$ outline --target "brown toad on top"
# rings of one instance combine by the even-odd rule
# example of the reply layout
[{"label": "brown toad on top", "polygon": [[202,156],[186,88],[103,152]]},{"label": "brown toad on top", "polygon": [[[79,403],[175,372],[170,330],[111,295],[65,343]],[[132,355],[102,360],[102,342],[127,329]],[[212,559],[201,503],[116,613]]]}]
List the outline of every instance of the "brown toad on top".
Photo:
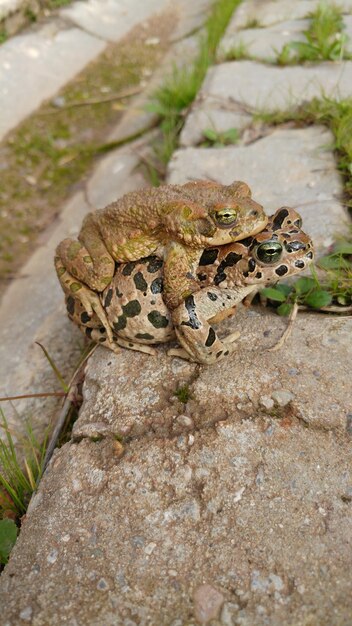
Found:
[{"label": "brown toad on top", "polygon": [[257,233],[265,227],[267,219],[262,206],[253,200],[248,185],[242,182],[235,182],[227,186],[211,181],[195,181],[180,185],[168,185],[129,193],[106,207],[88,214],[84,220],[77,240],[65,239],[58,246],[55,259],[56,270],[62,287],[67,295],[73,295],[82,305],[89,315],[95,312],[105,328],[111,342],[112,332],[97,292],[102,292],[112,279],[115,269],[115,262],[135,261],[154,252],[164,260],[164,301],[170,310],[177,308],[184,299],[199,288],[195,273],[203,249],[236,241]]}]

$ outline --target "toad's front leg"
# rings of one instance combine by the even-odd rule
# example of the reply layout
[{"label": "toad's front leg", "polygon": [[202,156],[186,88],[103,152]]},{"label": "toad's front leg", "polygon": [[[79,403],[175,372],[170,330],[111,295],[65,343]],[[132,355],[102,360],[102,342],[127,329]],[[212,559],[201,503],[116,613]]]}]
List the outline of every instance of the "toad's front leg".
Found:
[{"label": "toad's front leg", "polygon": [[[237,291],[214,288],[205,288],[187,297],[172,313],[172,319],[177,337],[183,348],[187,353],[189,360],[205,364],[212,364],[234,351],[233,341],[239,335],[233,334],[222,340],[217,335],[214,329],[208,321],[215,317],[219,319],[222,312],[233,308],[242,299]],[[183,353],[178,350],[169,350],[170,355],[185,357]]]}]

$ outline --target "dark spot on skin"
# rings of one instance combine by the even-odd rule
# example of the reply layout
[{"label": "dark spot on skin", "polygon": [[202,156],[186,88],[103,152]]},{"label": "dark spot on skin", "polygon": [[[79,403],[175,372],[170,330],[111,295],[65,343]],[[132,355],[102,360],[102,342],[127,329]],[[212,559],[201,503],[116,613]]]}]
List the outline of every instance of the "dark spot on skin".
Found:
[{"label": "dark spot on skin", "polygon": [[306,248],[306,244],[303,243],[298,241],[293,241],[291,242],[286,244],[286,249],[289,253],[301,250],[303,250]]},{"label": "dark spot on skin", "polygon": [[81,319],[82,323],[86,324],[87,323],[91,320],[91,315],[90,317],[86,311],[84,311],[81,315]]},{"label": "dark spot on skin", "polygon": [[256,261],[254,259],[250,259],[248,263],[248,268],[250,272],[253,272],[255,270],[256,266]]},{"label": "dark spot on skin", "polygon": [[133,343],[129,343],[128,346],[132,348],[133,346],[134,348],[134,344]]},{"label": "dark spot on skin", "polygon": [[305,264],[304,261],[300,260],[296,260],[298,261],[295,261],[295,267],[300,268],[300,269],[304,268]]},{"label": "dark spot on skin", "polygon": [[214,342],[216,338],[215,332],[211,326],[209,330],[209,331],[205,344],[206,347],[210,347]]},{"label": "dark spot on skin", "polygon": [[135,266],[135,264],[134,262],[130,262],[125,265],[122,270],[122,274],[125,276],[130,276]]},{"label": "dark spot on skin", "polygon": [[120,315],[117,320],[117,322],[114,322],[113,325],[114,330],[117,332],[124,329],[125,328],[127,324],[127,320],[125,316],[124,315]]},{"label": "dark spot on skin", "polygon": [[163,281],[162,277],[160,277],[153,280],[150,286],[150,289],[153,294],[161,293],[163,290]]},{"label": "dark spot on skin", "polygon": [[104,326],[100,326],[98,330],[99,330],[100,333],[104,333],[105,331],[105,330]]},{"label": "dark spot on skin", "polygon": [[208,298],[212,301],[216,301],[218,298],[219,297],[215,294],[211,292],[207,292],[207,294]]},{"label": "dark spot on skin", "polygon": [[281,229],[282,225],[284,221],[287,217],[289,213],[288,213],[287,209],[283,209],[279,211],[275,218],[273,222],[273,231]]},{"label": "dark spot on skin", "polygon": [[218,358],[222,355],[223,351],[219,351],[216,355],[216,358]]},{"label": "dark spot on skin", "polygon": [[313,254],[314,253],[310,252],[306,254],[306,257],[312,259],[313,258]]},{"label": "dark spot on skin", "polygon": [[117,297],[119,298],[123,296],[123,293],[119,291],[118,287],[116,287],[115,292]]},{"label": "dark spot on skin", "polygon": [[197,273],[197,277],[199,281],[203,281],[207,279],[207,275],[199,273],[198,275]]},{"label": "dark spot on skin", "polygon": [[155,339],[154,338],[154,336],[148,333],[138,333],[134,336],[138,339],[151,340]]},{"label": "dark spot on skin", "polygon": [[259,279],[262,278],[262,274],[261,272],[257,272],[255,276],[258,280]]},{"label": "dark spot on skin", "polygon": [[150,312],[147,316],[148,319],[151,324],[156,328],[165,328],[168,326],[169,322],[167,318],[159,313],[160,312],[155,310]]},{"label": "dark spot on skin", "polygon": [[186,325],[192,328],[192,329],[196,329],[200,328],[201,324],[198,318],[196,313],[196,309],[194,299],[195,298],[191,295],[186,298],[184,302],[186,310],[187,310],[189,318],[189,322],[182,322],[181,325]]},{"label": "dark spot on skin", "polygon": [[248,271],[244,271],[246,272],[243,272],[243,275],[246,279],[249,275],[249,272]]},{"label": "dark spot on skin", "polygon": [[141,306],[138,300],[133,300],[122,306],[123,314],[127,317],[134,317],[140,314],[141,310]]},{"label": "dark spot on skin", "polygon": [[104,305],[105,307],[109,307],[110,306],[113,294],[113,290],[111,289],[109,289],[106,296],[104,301]]},{"label": "dark spot on skin", "polygon": [[86,328],[85,331],[86,336],[90,338],[91,338],[92,332],[93,329],[91,328]]},{"label": "dark spot on skin", "polygon": [[105,337],[101,337],[99,340],[100,343],[102,343],[106,341],[106,338]]},{"label": "dark spot on skin", "polygon": [[229,355],[229,351],[228,350],[224,352],[224,356],[228,356]]},{"label": "dark spot on skin", "polygon": [[156,303],[156,300],[151,300],[150,303],[153,307]]},{"label": "dark spot on skin", "polygon": [[219,285],[222,281],[226,280],[226,275],[223,271],[219,272],[219,268],[220,269],[219,267],[217,273],[215,276],[213,281],[215,285]]},{"label": "dark spot on skin", "polygon": [[147,283],[144,278],[142,272],[138,272],[133,276],[133,280],[137,289],[143,292],[145,292],[146,291],[148,286]]},{"label": "dark spot on skin", "polygon": [[288,271],[288,270],[287,266],[283,265],[280,265],[275,271],[275,272],[278,276],[282,276],[286,274]]},{"label": "dark spot on skin", "polygon": [[231,267],[238,263],[241,259],[242,255],[237,254],[234,252],[230,252],[221,263],[220,265],[223,265],[223,267]]},{"label": "dark spot on skin", "polygon": [[66,305],[68,313],[73,316],[75,307],[75,302],[73,297],[69,296],[67,299]]},{"label": "dark spot on skin", "polygon": [[214,263],[217,258],[219,253],[219,249],[206,249],[203,253],[200,259],[199,264],[201,266],[210,265]]},{"label": "dark spot on skin", "polygon": [[163,262],[162,260],[156,257],[150,257],[150,259],[147,266],[147,271],[150,273],[154,273],[161,269]]}]

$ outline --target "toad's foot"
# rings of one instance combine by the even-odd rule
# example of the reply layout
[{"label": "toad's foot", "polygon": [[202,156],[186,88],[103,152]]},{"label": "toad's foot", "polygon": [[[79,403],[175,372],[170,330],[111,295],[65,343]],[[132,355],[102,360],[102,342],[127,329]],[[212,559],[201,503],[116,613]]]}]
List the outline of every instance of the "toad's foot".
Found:
[{"label": "toad's foot", "polygon": [[125,340],[118,336],[114,336],[114,342],[120,346],[127,349],[132,350],[138,351],[152,356],[157,356],[157,350],[147,345],[131,341]]}]

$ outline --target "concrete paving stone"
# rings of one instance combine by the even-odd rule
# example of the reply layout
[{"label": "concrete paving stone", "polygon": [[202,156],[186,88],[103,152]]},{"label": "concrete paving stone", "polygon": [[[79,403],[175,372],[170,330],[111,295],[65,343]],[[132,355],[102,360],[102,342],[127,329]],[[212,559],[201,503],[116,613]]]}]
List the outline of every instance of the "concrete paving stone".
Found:
[{"label": "concrete paving stone", "polygon": [[[103,347],[94,353],[87,366],[83,405],[73,431],[74,438],[104,436],[108,434],[131,437],[146,436],[151,432],[157,436],[171,435],[188,429],[176,420],[180,413],[191,418],[195,428],[202,428],[232,416],[233,420],[250,419],[260,411],[262,397],[269,397],[280,406],[275,393],[290,399],[290,415],[313,428],[345,430],[352,384],[346,374],[346,364],[352,356],[352,344],[349,338],[352,328],[352,318],[337,319],[310,314],[300,314],[294,326],[293,333],[282,349],[276,352],[268,351],[281,336],[287,324],[287,319],[282,319],[275,313],[258,309],[249,310],[242,307],[229,322],[223,322],[218,328],[220,335],[239,331],[241,335],[234,355],[210,367],[200,367],[177,358],[171,358],[166,355],[166,347],[158,347],[157,357],[123,350],[118,357]],[[192,398],[185,407],[174,395],[177,388],[187,384]]]},{"label": "concrete paving stone", "polygon": [[[4,295],[0,309],[0,396],[58,390],[58,384],[46,359],[35,341],[43,343],[63,374],[71,375],[73,368],[77,363],[83,343],[81,334],[67,318],[64,303],[64,297],[54,269],[53,260],[56,246],[64,237],[77,237],[82,221],[87,212],[99,206],[103,206],[119,195],[146,186],[146,181],[136,169],[137,159],[128,157],[127,148],[113,152],[101,161],[93,177],[94,185],[89,185],[87,197],[80,191],[65,205],[59,219],[46,234],[46,240],[35,252],[21,271],[18,279],[12,283]],[[52,414],[53,399],[26,400],[16,402],[16,411],[12,410],[10,405],[6,404],[6,414],[12,424],[20,427],[22,419],[30,417],[35,427],[42,432]],[[11,320],[11,332],[9,332],[9,320]],[[134,149],[134,143],[130,149]]]},{"label": "concrete paving stone", "polygon": [[[255,23],[261,27],[266,27],[276,23],[305,18],[317,8],[320,0],[248,0],[242,3],[234,14],[227,30],[227,34],[233,33],[240,29],[248,28],[250,24]],[[352,0],[337,0],[336,4],[339,6],[344,14],[352,13]]]},{"label": "concrete paving stone", "polygon": [[312,236],[316,249],[320,253],[325,252],[339,233],[346,232],[347,215],[341,203],[342,193],[342,184],[336,166],[333,154],[327,147],[333,145],[333,136],[323,127],[316,126],[303,129],[277,129],[267,136],[247,146],[236,146],[224,148],[188,148],[175,152],[169,166],[169,182],[176,184],[190,179],[205,178],[217,180],[225,185],[235,180],[244,180],[251,186],[254,198],[261,202],[269,213],[284,205],[296,208],[302,216],[305,230]]},{"label": "concrete paving stone", "polygon": [[282,50],[285,45],[294,41],[306,41],[303,33],[307,28],[309,24],[309,20],[290,20],[262,29],[255,28],[245,29],[235,33],[225,35],[220,45],[218,55],[219,60],[224,59],[230,54],[232,50],[236,50],[238,46],[244,45],[246,55],[267,61],[274,62],[278,55]]},{"label": "concrete paving stone", "polygon": [[[14,37],[0,46],[0,97],[2,105],[0,120],[0,140],[12,129],[41,105],[43,101],[53,96],[64,85],[83,69],[85,65],[103,51],[106,45],[104,42],[78,29],[58,30],[54,22],[37,31]],[[22,80],[17,80],[20,75]]]},{"label": "concrete paving stone", "polygon": [[316,65],[302,66],[279,67],[263,65],[252,61],[234,61],[227,63],[223,63],[210,69],[204,82],[200,94],[203,99],[210,98],[215,99],[228,105],[232,103],[239,103],[250,112],[255,110],[268,112],[292,108],[316,97],[326,96],[339,100],[352,96],[352,62],[333,63],[327,62]]},{"label": "concrete paving stone", "polygon": [[[234,405],[229,416],[212,427],[173,437],[131,440],[121,457],[121,445],[112,438],[94,442],[85,439],[57,450],[27,513],[19,538],[0,582],[0,594],[3,625],[14,626],[27,622],[34,626],[53,626],[64,623],[80,626],[173,625],[181,626],[201,624],[259,626],[348,625],[351,613],[351,551],[352,532],[349,495],[352,487],[350,442],[345,434],[336,438],[332,433],[304,428],[289,417],[282,419],[256,415],[251,419],[238,419]],[[209,395],[219,383],[213,375]]]},{"label": "concrete paving stone", "polygon": [[204,105],[201,100],[197,100],[192,110],[187,117],[185,125],[182,130],[180,138],[180,145],[185,147],[197,145],[204,141],[204,131],[207,129],[215,130],[218,134],[233,128],[241,130],[252,123],[252,116],[242,110],[226,110],[226,103],[219,103],[218,99],[205,99]]},{"label": "concrete paving stone", "polygon": [[173,5],[177,10],[180,16],[180,19],[171,37],[171,41],[177,41],[189,36],[195,32],[200,30],[204,24],[206,20],[212,5],[213,4],[211,0],[193,0],[190,3],[189,0],[178,0],[177,5],[173,4]]},{"label": "concrete paving stone", "polygon": [[82,29],[98,37],[108,41],[117,41],[136,25],[148,19],[154,13],[165,9],[165,0],[125,0],[89,0],[86,2],[78,1],[60,10],[60,15],[66,19],[68,19]]},{"label": "concrete paving stone", "polygon": [[26,0],[0,0],[0,20],[2,20],[13,13],[14,13],[20,9],[20,8],[26,4]]}]

